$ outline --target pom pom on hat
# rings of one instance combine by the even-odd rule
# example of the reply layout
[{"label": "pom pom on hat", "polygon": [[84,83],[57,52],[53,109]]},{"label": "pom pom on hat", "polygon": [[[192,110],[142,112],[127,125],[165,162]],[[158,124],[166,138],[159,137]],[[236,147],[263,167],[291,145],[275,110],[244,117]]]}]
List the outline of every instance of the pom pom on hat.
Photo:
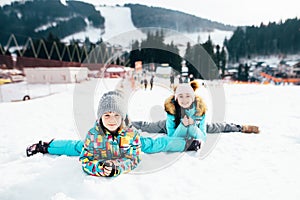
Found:
[{"label": "pom pom on hat", "polygon": [[104,113],[109,112],[115,112],[119,113],[122,117],[124,119],[125,119],[127,111],[126,105],[123,97],[119,92],[113,91],[109,91],[102,96],[99,102],[97,114],[98,119],[100,119]]},{"label": "pom pom on hat", "polygon": [[189,83],[195,92],[199,87],[200,87],[198,82],[195,80],[193,81],[192,81]]}]

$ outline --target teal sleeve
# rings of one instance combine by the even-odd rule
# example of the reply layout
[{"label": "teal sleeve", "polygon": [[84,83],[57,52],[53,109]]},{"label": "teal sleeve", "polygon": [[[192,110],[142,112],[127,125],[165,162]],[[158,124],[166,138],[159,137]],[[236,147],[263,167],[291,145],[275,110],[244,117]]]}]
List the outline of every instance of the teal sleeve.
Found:
[{"label": "teal sleeve", "polygon": [[205,120],[206,122],[206,116],[204,115],[199,119],[194,119],[195,123],[194,124],[189,126],[188,128],[189,136],[193,137],[197,139],[199,139],[203,141],[206,141],[207,135],[206,129],[206,125]]},{"label": "teal sleeve", "polygon": [[166,126],[167,130],[168,133],[167,133],[169,137],[181,137],[185,138],[188,137],[188,128],[181,123],[175,128],[175,116],[173,115],[167,114]]},{"label": "teal sleeve", "polygon": [[174,135],[175,129],[175,116],[170,114],[167,114],[166,124],[167,134],[168,136],[172,137]]},{"label": "teal sleeve", "polygon": [[141,137],[142,148],[142,152],[149,154],[163,152],[180,152],[184,151],[186,143],[185,139],[181,137],[173,137],[164,136],[155,138],[149,137]]},{"label": "teal sleeve", "polygon": [[80,156],[83,146],[83,141],[79,140],[58,140],[54,139],[49,145],[48,150],[49,154],[54,155],[59,155],[76,156]]},{"label": "teal sleeve", "polygon": [[206,122],[206,117],[205,113],[202,117],[201,121],[200,119],[200,123],[199,127],[202,132],[204,139],[203,141],[206,141],[207,137],[207,133]]},{"label": "teal sleeve", "polygon": [[175,137],[180,137],[187,138],[188,136],[188,127],[184,126],[183,123],[180,123],[177,127],[173,135]]}]

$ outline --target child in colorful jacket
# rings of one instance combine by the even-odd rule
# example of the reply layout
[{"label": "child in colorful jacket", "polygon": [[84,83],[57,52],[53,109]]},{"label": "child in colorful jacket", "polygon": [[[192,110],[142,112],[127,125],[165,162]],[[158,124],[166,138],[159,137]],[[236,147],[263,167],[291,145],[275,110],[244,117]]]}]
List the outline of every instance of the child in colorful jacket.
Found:
[{"label": "child in colorful jacket", "polygon": [[196,145],[200,149],[201,142],[205,142],[207,137],[205,119],[206,106],[204,102],[201,97],[195,94],[195,90],[199,87],[197,81],[193,81],[189,84],[185,83],[178,85],[175,89],[174,95],[170,96],[165,102],[165,110],[167,113],[166,127],[168,136],[171,137],[182,137],[188,140],[192,140],[193,144],[192,147]]},{"label": "child in colorful jacket", "polygon": [[82,151],[79,158],[82,164],[82,168],[87,174],[95,176],[103,176],[110,177],[117,176],[123,173],[126,173],[134,169],[140,161],[141,147],[140,137],[138,132],[131,129],[124,129],[124,121],[126,114],[124,103],[122,97],[116,92],[112,91],[104,94],[100,100],[97,114],[98,118],[94,127],[90,129],[86,137]]}]

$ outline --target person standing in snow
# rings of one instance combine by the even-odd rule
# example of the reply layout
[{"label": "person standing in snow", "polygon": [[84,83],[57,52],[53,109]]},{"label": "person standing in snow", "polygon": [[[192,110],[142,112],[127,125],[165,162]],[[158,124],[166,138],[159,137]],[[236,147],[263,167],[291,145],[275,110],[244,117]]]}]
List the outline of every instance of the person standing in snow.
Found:
[{"label": "person standing in snow", "polygon": [[185,76],[184,81],[184,83],[188,83],[189,81],[189,77],[187,76]]},{"label": "person standing in snow", "polygon": [[175,76],[173,72],[172,72],[170,76],[170,88],[172,88],[173,90],[174,84]]},{"label": "person standing in snow", "polygon": [[143,81],[145,90],[147,89],[148,82],[146,76],[145,77]]},{"label": "person standing in snow", "polygon": [[152,75],[150,81],[150,90],[152,90],[153,86],[154,79],[154,75]]},{"label": "person standing in snow", "polygon": [[178,78],[179,84],[183,83],[183,80],[182,75],[178,75]]}]

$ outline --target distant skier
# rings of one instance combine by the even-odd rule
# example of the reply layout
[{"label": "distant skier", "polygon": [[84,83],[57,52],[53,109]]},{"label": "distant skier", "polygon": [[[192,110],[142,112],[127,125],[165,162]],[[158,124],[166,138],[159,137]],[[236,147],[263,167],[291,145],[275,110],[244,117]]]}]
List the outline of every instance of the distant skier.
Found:
[{"label": "distant skier", "polygon": [[148,83],[146,76],[143,81],[145,89],[146,91]]},{"label": "distant skier", "polygon": [[174,86],[174,82],[175,78],[174,73],[171,73],[170,78],[170,88],[173,88]]},{"label": "distant skier", "polygon": [[142,78],[140,81],[140,86],[141,88],[145,85],[143,85],[144,81]]},{"label": "distant skier", "polygon": [[179,83],[179,84],[183,83],[183,79],[181,75],[178,75]]},{"label": "distant skier", "polygon": [[154,75],[152,75],[150,81],[150,90],[152,90],[153,86],[154,79]]},{"label": "distant skier", "polygon": [[188,76],[185,76],[184,81],[184,83],[188,83],[189,81],[189,80]]}]

